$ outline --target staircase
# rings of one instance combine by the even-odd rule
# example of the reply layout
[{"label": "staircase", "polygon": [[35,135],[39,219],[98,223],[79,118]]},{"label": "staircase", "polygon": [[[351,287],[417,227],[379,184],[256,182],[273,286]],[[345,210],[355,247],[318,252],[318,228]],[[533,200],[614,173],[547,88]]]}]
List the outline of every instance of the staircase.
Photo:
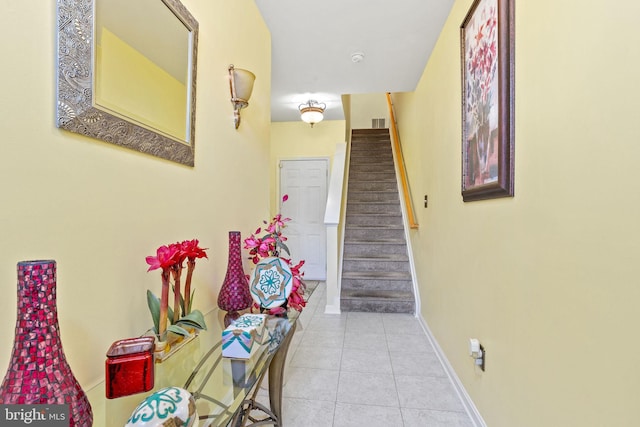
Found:
[{"label": "staircase", "polygon": [[415,308],[412,280],[396,178],[390,138],[389,129],[364,129],[352,131],[352,135],[346,216],[341,289],[341,311],[349,311],[413,313]]}]

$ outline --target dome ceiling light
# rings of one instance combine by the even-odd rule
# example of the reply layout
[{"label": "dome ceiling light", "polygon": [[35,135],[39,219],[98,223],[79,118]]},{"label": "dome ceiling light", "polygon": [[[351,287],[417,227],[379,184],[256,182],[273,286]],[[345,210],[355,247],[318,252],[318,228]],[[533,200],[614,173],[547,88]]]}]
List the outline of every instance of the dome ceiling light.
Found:
[{"label": "dome ceiling light", "polygon": [[298,108],[299,108],[301,115],[301,120],[311,125],[311,127],[323,120],[323,114],[326,107],[326,103],[320,103],[314,100],[310,100],[306,102],[308,103],[300,104]]}]

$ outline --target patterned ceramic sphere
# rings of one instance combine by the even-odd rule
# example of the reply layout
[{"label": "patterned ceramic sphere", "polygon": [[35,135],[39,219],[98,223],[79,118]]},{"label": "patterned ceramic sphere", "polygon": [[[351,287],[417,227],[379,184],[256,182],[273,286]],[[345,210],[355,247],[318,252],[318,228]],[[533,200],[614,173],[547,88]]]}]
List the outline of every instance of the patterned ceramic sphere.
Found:
[{"label": "patterned ceramic sphere", "polygon": [[280,258],[276,257],[269,257],[263,259],[257,263],[252,273],[249,285],[249,288],[254,301],[262,307],[268,309],[280,306],[284,304],[291,293],[293,284],[292,280],[293,276],[288,264]]},{"label": "patterned ceramic sphere", "polygon": [[187,390],[176,387],[167,387],[156,392],[148,397],[134,410],[125,427],[146,427],[165,426],[198,427],[198,416],[193,396]]}]

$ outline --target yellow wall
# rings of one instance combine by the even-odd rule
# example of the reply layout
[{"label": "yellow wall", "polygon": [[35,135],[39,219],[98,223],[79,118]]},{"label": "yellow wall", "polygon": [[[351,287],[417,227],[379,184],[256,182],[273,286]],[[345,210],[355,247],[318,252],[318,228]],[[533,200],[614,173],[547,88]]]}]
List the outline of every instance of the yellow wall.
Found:
[{"label": "yellow wall", "polygon": [[379,119],[381,118],[385,120],[385,127],[390,127],[389,122],[389,115],[385,93],[377,93],[375,94],[357,94],[351,95],[350,114],[351,112],[351,125],[353,129],[368,129],[372,128],[372,119]]},{"label": "yellow wall", "polygon": [[[640,397],[640,342],[637,338],[640,291],[637,268],[640,253],[640,181],[637,176],[639,99],[640,35],[635,21],[640,14],[640,5],[633,0],[624,0],[615,4],[602,0],[590,2],[545,0],[516,2],[515,198],[463,203],[460,193],[461,156],[459,27],[472,1],[457,0],[415,93],[393,95],[414,201],[429,195],[429,208],[418,210],[419,230],[411,232],[424,316],[487,424],[492,427],[561,426],[636,426]],[[470,337],[478,338],[487,350],[486,373],[475,369],[467,350]]]},{"label": "yellow wall", "polygon": [[101,44],[96,46],[95,103],[101,107],[133,119],[145,126],[168,134],[183,141],[188,141],[186,130],[188,105],[187,100],[187,87],[173,76],[104,27],[97,30],[102,32]]},{"label": "yellow wall", "polygon": [[291,122],[273,122],[271,126],[271,190],[272,212],[276,212],[279,207],[279,169],[278,165],[280,160],[315,157],[320,158],[329,158],[331,164],[335,151],[336,143],[344,142],[345,120],[328,120],[315,124],[313,128],[308,124],[301,121]]},{"label": "yellow wall", "polygon": [[[213,0],[182,0],[200,24],[194,169],[60,130],[55,125],[55,40],[56,24],[55,1],[34,9],[32,2],[13,2],[5,12],[16,19],[6,20],[0,29],[4,58],[21,66],[3,67],[0,73],[5,86],[0,103],[2,154],[0,158],[0,192],[3,198],[0,213],[0,343],[0,375],[4,376],[11,352],[16,316],[16,262],[23,260],[50,258],[58,261],[58,306],[62,340],[66,356],[82,387],[87,389],[103,379],[105,354],[110,344],[117,339],[138,335],[152,325],[145,299],[146,288],[159,292],[161,284],[159,271],[147,273],[145,260],[159,245],[197,237],[208,250],[209,260],[199,261],[194,278],[196,293],[194,306],[203,310],[213,307],[226,270],[228,230],[240,230],[246,236],[269,214],[269,182],[259,178],[269,175],[270,123],[270,34],[253,2]],[[243,112],[241,128],[234,130],[227,71],[230,62],[253,71],[257,75],[250,107]],[[228,16],[242,16],[244,28],[240,35]]]}]

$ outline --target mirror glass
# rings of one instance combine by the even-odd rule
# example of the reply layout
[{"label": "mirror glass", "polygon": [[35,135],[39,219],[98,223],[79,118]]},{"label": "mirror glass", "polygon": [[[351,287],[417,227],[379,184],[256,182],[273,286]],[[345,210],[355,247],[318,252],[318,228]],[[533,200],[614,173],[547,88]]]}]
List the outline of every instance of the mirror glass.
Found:
[{"label": "mirror glass", "polygon": [[188,165],[193,165],[197,41],[198,23],[178,0],[93,0],[58,0],[58,127]]},{"label": "mirror glass", "polygon": [[189,57],[191,32],[161,0],[96,0],[94,98],[94,106],[131,119],[183,142],[189,143],[189,104],[190,68]]}]

